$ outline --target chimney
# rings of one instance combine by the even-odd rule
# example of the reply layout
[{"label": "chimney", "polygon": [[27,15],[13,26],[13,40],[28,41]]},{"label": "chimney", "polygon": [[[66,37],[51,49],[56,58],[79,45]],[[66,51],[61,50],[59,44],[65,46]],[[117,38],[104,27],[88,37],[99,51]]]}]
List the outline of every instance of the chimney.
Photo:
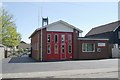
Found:
[{"label": "chimney", "polygon": [[42,27],[48,25],[48,16],[47,18],[43,18],[42,16]]}]

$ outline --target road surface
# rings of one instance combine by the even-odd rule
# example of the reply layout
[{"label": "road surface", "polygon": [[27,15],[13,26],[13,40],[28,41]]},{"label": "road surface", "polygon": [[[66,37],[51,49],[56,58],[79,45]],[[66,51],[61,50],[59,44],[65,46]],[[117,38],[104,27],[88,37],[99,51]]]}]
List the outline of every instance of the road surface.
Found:
[{"label": "road surface", "polygon": [[95,60],[91,60],[75,61],[67,61],[51,62],[39,62],[23,63],[8,63],[9,59],[7,60],[3,60],[2,67],[3,74],[2,77],[5,78],[118,78],[118,59],[111,59]]}]

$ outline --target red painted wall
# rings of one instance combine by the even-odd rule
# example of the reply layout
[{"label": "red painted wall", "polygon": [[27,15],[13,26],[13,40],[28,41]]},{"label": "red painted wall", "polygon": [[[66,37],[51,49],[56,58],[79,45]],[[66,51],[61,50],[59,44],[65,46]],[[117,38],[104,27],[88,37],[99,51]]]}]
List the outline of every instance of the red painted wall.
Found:
[{"label": "red painted wall", "polygon": [[[44,59],[48,61],[51,60],[69,60],[73,58],[73,36],[72,38],[73,34],[72,32],[48,32],[46,33],[51,35],[51,42],[49,43],[47,43],[47,45],[50,44],[51,46],[51,53],[50,54],[46,53],[46,59]],[[61,42],[61,35],[64,34],[65,36],[65,44],[64,42],[65,46],[65,52],[63,55],[61,52],[61,47],[62,43]],[[72,41],[71,44],[72,48],[72,52],[70,55],[68,52],[68,44],[70,44],[68,41],[68,34],[71,34]],[[54,39],[54,35],[57,34],[58,36],[58,44],[57,42],[58,48],[58,52],[59,53],[55,54],[54,49],[56,43],[54,42],[55,40]],[[45,36],[47,37],[47,35]],[[48,38],[46,38],[46,39],[47,39]],[[47,49],[47,46],[46,47]],[[64,59],[64,57],[65,57],[65,58]]]}]

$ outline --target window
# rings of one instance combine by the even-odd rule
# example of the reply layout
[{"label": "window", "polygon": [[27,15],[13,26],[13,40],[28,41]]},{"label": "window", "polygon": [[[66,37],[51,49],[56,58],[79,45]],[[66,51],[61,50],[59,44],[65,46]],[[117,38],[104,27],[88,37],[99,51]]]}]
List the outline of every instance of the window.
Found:
[{"label": "window", "polygon": [[68,53],[72,53],[72,46],[70,45],[68,45]]},{"label": "window", "polygon": [[54,48],[54,51],[56,55],[58,52],[58,45],[56,44]]},{"label": "window", "polygon": [[118,39],[120,39],[120,30],[118,33]]},{"label": "window", "polygon": [[91,43],[83,43],[82,46],[82,51],[85,52],[95,52],[95,44]]},{"label": "window", "polygon": [[49,44],[48,43],[47,49],[47,53],[50,54],[51,49]]},{"label": "window", "polygon": [[61,35],[62,40],[61,40],[63,44],[65,41],[65,35]]},{"label": "window", "polygon": [[54,37],[55,43],[59,42],[58,41],[58,37],[57,33]]},{"label": "window", "polygon": [[47,36],[47,42],[50,42],[51,35],[49,33]]},{"label": "window", "polygon": [[72,37],[69,33],[68,38],[68,42],[72,42]]},{"label": "window", "polygon": [[64,46],[63,44],[62,46],[61,50],[62,48],[61,52],[64,54],[65,51]]}]

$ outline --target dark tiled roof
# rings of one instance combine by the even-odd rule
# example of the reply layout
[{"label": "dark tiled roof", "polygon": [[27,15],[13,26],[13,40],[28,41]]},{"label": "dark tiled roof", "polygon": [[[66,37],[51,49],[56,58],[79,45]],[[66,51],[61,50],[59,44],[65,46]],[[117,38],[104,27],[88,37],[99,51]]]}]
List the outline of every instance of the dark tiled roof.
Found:
[{"label": "dark tiled roof", "polygon": [[93,40],[91,41],[96,40],[108,40],[110,39],[104,38],[90,38],[82,37],[78,37],[78,40]]},{"label": "dark tiled roof", "polygon": [[114,31],[117,29],[120,24],[120,20],[115,22],[114,22],[104,25],[97,27],[91,29],[86,35],[87,36],[98,34],[109,32]]}]

